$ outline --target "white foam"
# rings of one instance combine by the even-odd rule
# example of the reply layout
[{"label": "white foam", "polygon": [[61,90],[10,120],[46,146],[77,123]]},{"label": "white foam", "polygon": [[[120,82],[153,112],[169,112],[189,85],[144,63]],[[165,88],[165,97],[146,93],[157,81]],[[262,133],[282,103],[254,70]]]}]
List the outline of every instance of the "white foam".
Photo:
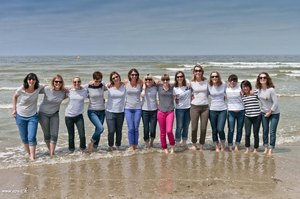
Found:
[{"label": "white foam", "polygon": [[17,90],[18,87],[0,87],[0,91],[6,91]]},{"label": "white foam", "polygon": [[0,109],[9,109],[13,108],[13,105],[11,104],[0,104]]},{"label": "white foam", "polygon": [[210,66],[215,66],[233,68],[300,68],[300,63],[290,63],[284,62],[286,63],[278,62],[208,62],[201,65]]},{"label": "white foam", "polygon": [[171,71],[190,71],[190,68],[166,68],[166,70]]},{"label": "white foam", "polygon": [[287,76],[294,77],[300,77],[300,73],[297,74],[293,73],[289,73],[291,74],[286,74]]}]

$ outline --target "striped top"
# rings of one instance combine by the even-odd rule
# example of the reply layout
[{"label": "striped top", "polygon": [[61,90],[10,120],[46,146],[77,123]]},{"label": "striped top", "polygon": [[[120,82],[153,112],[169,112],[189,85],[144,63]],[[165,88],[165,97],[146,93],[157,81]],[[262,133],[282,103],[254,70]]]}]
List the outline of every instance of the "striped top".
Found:
[{"label": "striped top", "polygon": [[260,108],[260,104],[258,99],[257,92],[255,92],[254,95],[244,96],[242,98],[243,104],[244,102],[245,112],[245,116],[248,117],[255,117],[259,116],[261,112]]}]

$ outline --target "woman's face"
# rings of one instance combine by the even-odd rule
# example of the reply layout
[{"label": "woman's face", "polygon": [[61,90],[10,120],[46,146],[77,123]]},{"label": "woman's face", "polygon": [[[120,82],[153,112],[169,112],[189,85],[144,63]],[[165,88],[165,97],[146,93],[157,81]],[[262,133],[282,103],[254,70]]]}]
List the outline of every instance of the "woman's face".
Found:
[{"label": "woman's face", "polygon": [[120,83],[120,78],[118,74],[113,74],[112,77],[112,81],[115,83],[113,84]]},{"label": "woman's face", "polygon": [[237,83],[237,80],[229,80],[229,87],[233,88],[236,87]]},{"label": "woman's face", "polygon": [[80,78],[74,78],[73,81],[73,85],[75,89],[80,89],[81,87],[81,82]]},{"label": "woman's face", "polygon": [[182,84],[184,79],[184,75],[182,73],[178,73],[176,76],[176,79],[179,84]]},{"label": "woman's face", "polygon": [[248,94],[250,93],[250,87],[248,86],[244,86],[243,84],[242,89],[243,93],[247,95]]},{"label": "woman's face", "polygon": [[193,72],[196,78],[199,78],[203,76],[203,72],[201,68],[197,67],[196,66]]},{"label": "woman's face", "polygon": [[36,83],[36,79],[32,77],[28,78],[27,80],[29,87],[34,87],[34,86]]},{"label": "woman's face", "polygon": [[146,78],[145,81],[145,83],[147,87],[151,87],[153,84],[153,79],[151,78]]},{"label": "woman's face", "polygon": [[259,75],[259,80],[261,84],[266,84],[267,82],[267,75],[263,73]]},{"label": "woman's face", "polygon": [[214,85],[218,83],[219,81],[219,75],[216,73],[212,73],[210,77],[212,81],[212,82]]},{"label": "woman's face", "polygon": [[60,90],[62,88],[63,82],[61,78],[56,77],[53,82],[53,86],[55,90]]},{"label": "woman's face", "polygon": [[132,71],[130,75],[131,79],[131,80],[136,81],[137,81],[138,77],[138,73],[137,73],[134,71]]}]

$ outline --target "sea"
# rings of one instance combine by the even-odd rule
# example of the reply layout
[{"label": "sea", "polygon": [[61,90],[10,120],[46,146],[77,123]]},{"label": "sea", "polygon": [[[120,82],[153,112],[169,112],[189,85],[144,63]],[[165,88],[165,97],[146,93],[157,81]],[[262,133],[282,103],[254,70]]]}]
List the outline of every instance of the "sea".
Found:
[{"label": "sea", "polygon": [[[112,71],[117,71],[121,76],[122,80],[126,79],[128,71],[132,68],[138,69],[141,78],[147,74],[152,74],[155,78],[159,79],[162,74],[169,74],[173,80],[176,71],[183,71],[188,79],[191,79],[193,66],[198,63],[202,65],[204,69],[204,76],[208,77],[211,72],[218,71],[221,75],[222,80],[225,82],[230,74],[235,74],[239,77],[239,82],[246,79],[252,82],[252,86],[255,87],[255,81],[258,74],[264,71],[269,73],[275,85],[276,92],[278,96],[281,113],[280,121],[278,126],[276,143],[278,147],[286,143],[296,142],[300,140],[300,124],[299,120],[300,94],[300,55],[211,55],[203,56],[20,56],[0,57],[0,169],[6,168],[25,167],[33,164],[28,159],[21,142],[15,120],[12,116],[12,97],[16,89],[21,86],[24,78],[27,74],[32,72],[37,74],[41,84],[49,84],[53,76],[56,74],[62,75],[67,86],[70,86],[74,76],[79,76],[85,85],[92,79],[92,73],[100,70],[103,74],[103,81],[108,83],[109,75]],[[133,154],[127,151],[128,145],[126,122],[124,120],[122,146],[121,150],[111,153],[107,152],[107,129],[105,124],[105,130],[101,137],[100,146],[96,153],[90,154],[77,150],[73,153],[69,153],[68,148],[68,137],[64,119],[64,113],[66,106],[66,100],[61,104],[60,117],[60,129],[55,158],[49,158],[46,146],[43,140],[43,134],[39,125],[37,136],[38,140],[37,151],[37,159],[34,163],[35,165],[56,164],[89,160],[89,159],[108,158],[112,158],[120,156],[128,156]],[[142,121],[140,127],[139,149],[137,153],[144,153],[161,152],[159,138],[159,129],[157,126],[157,137],[155,141],[155,148],[151,150],[145,150],[143,140]],[[84,115],[87,144],[93,133],[93,126],[89,120],[85,111]],[[206,140],[206,147],[209,151],[212,145],[210,124],[208,124],[208,130]],[[78,149],[78,137],[76,137],[76,146]],[[87,109],[88,100],[85,102],[85,110]],[[39,98],[39,104],[43,97],[42,94]],[[227,136],[227,127],[224,128]],[[262,138],[259,145],[262,146]],[[244,142],[244,135],[242,139]]]}]

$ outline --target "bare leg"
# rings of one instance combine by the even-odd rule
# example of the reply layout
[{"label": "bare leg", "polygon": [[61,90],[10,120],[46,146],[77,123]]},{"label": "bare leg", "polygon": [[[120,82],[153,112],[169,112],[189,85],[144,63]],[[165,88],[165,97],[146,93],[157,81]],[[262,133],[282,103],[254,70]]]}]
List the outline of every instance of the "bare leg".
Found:
[{"label": "bare leg", "polygon": [[255,147],[253,153],[257,153],[257,149]]},{"label": "bare leg", "polygon": [[171,150],[170,153],[173,154],[174,152],[174,146],[171,146]]},{"label": "bare leg", "polygon": [[219,143],[215,144],[215,152],[219,152],[219,144],[217,144]]},{"label": "bare leg", "polygon": [[155,138],[151,138],[150,141],[150,147],[153,147],[154,139]]},{"label": "bare leg", "polygon": [[270,157],[272,154],[272,149],[269,149],[268,154]]},{"label": "bare leg", "polygon": [[269,148],[265,147],[264,153],[267,154],[268,150],[268,149]]},{"label": "bare leg", "polygon": [[169,149],[164,149],[164,151],[167,155],[169,153],[168,150]]},{"label": "bare leg", "polygon": [[249,154],[249,147],[247,147],[245,153],[245,154]]},{"label": "bare leg", "polygon": [[200,144],[200,151],[203,151],[203,146],[204,145]]},{"label": "bare leg", "polygon": [[196,151],[197,149],[197,144],[195,142],[192,147],[192,149]]},{"label": "bare leg", "polygon": [[92,142],[91,141],[88,145],[88,151],[90,152],[94,152],[94,145],[93,147],[94,143]]},{"label": "bare leg", "polygon": [[238,152],[239,150],[239,145],[235,145],[235,151]]},{"label": "bare leg", "polygon": [[50,157],[53,157],[54,156],[54,152],[55,150],[56,144],[52,143],[50,143]]},{"label": "bare leg", "polygon": [[30,155],[29,144],[24,144],[25,151],[27,152],[30,157]]},{"label": "bare leg", "polygon": [[225,143],[221,143],[221,150],[222,152],[225,151]]},{"label": "bare leg", "polygon": [[228,148],[229,152],[232,152],[232,146],[231,144]]},{"label": "bare leg", "polygon": [[36,146],[29,146],[30,155],[30,159],[33,160],[35,160],[36,156]]}]

